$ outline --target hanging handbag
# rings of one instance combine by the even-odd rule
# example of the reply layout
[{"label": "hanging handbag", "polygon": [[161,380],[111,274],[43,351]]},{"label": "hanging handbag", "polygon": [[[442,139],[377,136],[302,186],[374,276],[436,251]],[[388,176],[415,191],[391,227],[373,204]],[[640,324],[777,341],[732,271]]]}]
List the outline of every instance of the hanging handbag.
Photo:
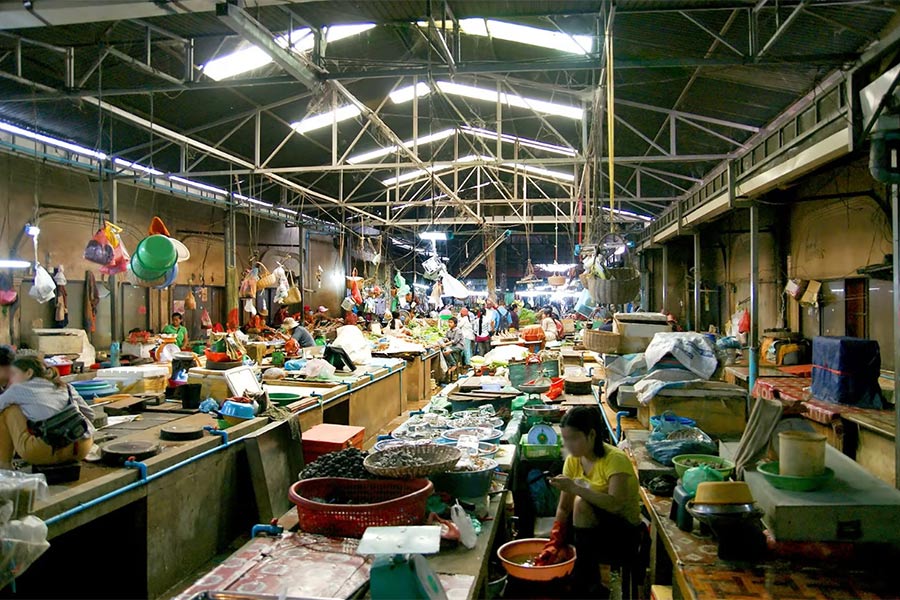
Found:
[{"label": "hanging handbag", "polygon": [[286,295],[282,303],[284,305],[300,304],[302,301],[302,294],[294,279],[293,274],[289,272],[290,286]]},{"label": "hanging handbag", "polygon": [[87,420],[81,412],[74,400],[71,387],[67,385],[68,395],[68,403],[60,412],[46,419],[39,421],[27,420],[27,425],[30,432],[49,446],[55,451],[68,446],[82,439],[89,432]]},{"label": "hanging handbag", "polygon": [[105,229],[101,228],[95,234],[86,246],[83,255],[84,259],[100,265],[107,265],[114,259],[114,250],[110,242]]}]

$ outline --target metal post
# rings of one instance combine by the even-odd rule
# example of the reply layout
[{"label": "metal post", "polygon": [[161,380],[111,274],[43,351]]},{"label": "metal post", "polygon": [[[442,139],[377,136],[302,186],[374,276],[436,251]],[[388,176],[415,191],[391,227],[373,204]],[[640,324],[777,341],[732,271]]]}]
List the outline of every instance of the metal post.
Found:
[{"label": "metal post", "polygon": [[502,89],[501,83],[498,79],[496,86],[497,93],[496,112],[497,133],[496,144],[496,156],[498,160],[502,160],[502,103],[500,100]]},{"label": "metal post", "polygon": [[225,210],[224,231],[224,250],[225,272],[226,304],[226,315],[233,310],[238,309],[238,282],[236,266],[235,211],[230,207]]},{"label": "metal post", "polygon": [[257,111],[255,115],[254,132],[254,163],[257,167],[260,165],[261,155],[261,117],[262,111]]},{"label": "metal post", "polygon": [[[118,284],[116,275],[110,275],[108,281],[110,292],[110,316],[111,342],[121,341],[123,337],[120,333],[121,321],[121,310]],[[117,224],[118,216],[118,185],[116,180],[112,178],[110,209],[110,221]]]},{"label": "metal post", "polygon": [[[893,234],[892,238],[893,254],[893,308],[895,319],[893,328],[894,362],[893,366],[894,372],[895,390],[900,379],[900,311],[900,271],[900,198],[898,198],[898,185],[894,184],[890,186],[892,210],[892,226]],[[895,443],[895,486],[900,490],[900,438],[896,438]],[[898,161],[897,152],[893,150],[891,160],[892,168],[896,170]],[[900,431],[900,410],[895,410],[896,431]]]},{"label": "metal post", "polygon": [[74,47],[67,47],[65,53],[65,87],[68,89],[74,89],[75,85],[75,62]]},{"label": "metal post", "polygon": [[192,38],[187,40],[184,47],[184,73],[183,77],[186,82],[192,82],[194,79],[194,41]]},{"label": "metal post", "polygon": [[413,120],[412,126],[413,140],[413,153],[418,157],[418,132],[419,110],[418,94],[416,93],[418,82],[418,77],[413,77],[412,121]]},{"label": "metal post", "polygon": [[749,391],[753,391],[758,374],[759,303],[758,293],[759,281],[759,239],[758,208],[754,203],[750,208],[750,321],[749,344]]},{"label": "metal post", "polygon": [[700,332],[701,327],[701,319],[700,315],[701,301],[701,276],[700,237],[699,233],[694,233],[693,237],[694,271],[693,308],[693,315],[694,331]]},{"label": "metal post", "polygon": [[668,249],[667,245],[662,245],[662,308],[665,312],[669,310],[668,303],[668,272],[669,268],[668,259]]}]

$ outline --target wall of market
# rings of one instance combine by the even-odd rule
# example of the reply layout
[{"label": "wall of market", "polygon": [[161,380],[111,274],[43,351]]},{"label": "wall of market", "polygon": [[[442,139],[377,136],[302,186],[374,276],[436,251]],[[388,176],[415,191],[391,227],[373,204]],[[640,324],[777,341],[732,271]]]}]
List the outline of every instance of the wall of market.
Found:
[{"label": "wall of market", "polygon": [[[90,329],[84,310],[84,281],[89,270],[101,281],[98,265],[83,259],[84,247],[100,226],[98,200],[102,192],[108,210],[111,188],[108,182],[101,187],[96,178],[36,161],[0,153],[0,256],[34,260],[31,239],[22,234],[25,224],[37,220],[40,225],[38,260],[50,270],[62,265],[67,279],[69,327]],[[176,285],[161,291],[122,285],[124,332],[136,327],[158,330],[167,322],[176,302],[184,299],[192,283],[198,298],[197,315],[185,314],[193,337],[200,336],[199,311],[206,306],[214,320],[224,320],[224,210],[130,185],[118,183],[118,224],[123,227],[122,240],[131,252],[144,237],[153,215],[162,218],[172,235],[182,241],[191,252],[191,259],[180,264]],[[306,276],[302,267],[306,231],[267,220],[238,215],[236,221],[237,260],[240,271],[247,267],[252,248],[271,269],[279,259],[304,280]],[[19,292],[19,302],[0,311],[0,343],[26,343],[32,328],[54,326],[53,302],[40,305],[26,294],[31,286],[31,276],[25,271],[9,271]],[[107,348],[111,342],[109,297],[100,300],[91,338],[97,348]],[[315,302],[336,311],[339,303],[337,286],[330,283],[325,290],[313,289],[304,294],[304,303]],[[316,244],[312,253],[318,261],[333,263],[336,253],[329,239],[328,245]]]},{"label": "wall of market", "polygon": [[[884,185],[875,181],[868,172],[865,157],[861,156],[826,168],[764,198],[759,206],[759,274],[760,332],[767,328],[788,327],[809,337],[819,334],[811,326],[831,302],[844,301],[824,293],[819,307],[800,306],[797,301],[783,293],[784,285],[792,278],[836,283],[862,277],[857,270],[868,265],[882,263],[891,252],[891,219],[885,210],[890,199]],[[737,310],[749,307],[750,253],[749,210],[739,208],[700,228],[703,290],[721,288],[722,316],[721,326]],[[669,304],[662,307],[662,262],[660,249],[651,252],[652,310],[663,308],[674,313],[683,324],[688,323],[685,302],[692,303],[692,283],[688,276],[693,266],[693,238],[686,235],[667,242],[669,258]],[[883,359],[891,354],[886,346],[892,338],[892,317],[886,311],[890,304],[889,298],[873,302],[870,290],[867,314],[869,336],[881,339]],[[876,281],[868,281],[869,289],[890,292],[890,283],[878,287]],[[701,323],[704,329],[712,323]]]}]

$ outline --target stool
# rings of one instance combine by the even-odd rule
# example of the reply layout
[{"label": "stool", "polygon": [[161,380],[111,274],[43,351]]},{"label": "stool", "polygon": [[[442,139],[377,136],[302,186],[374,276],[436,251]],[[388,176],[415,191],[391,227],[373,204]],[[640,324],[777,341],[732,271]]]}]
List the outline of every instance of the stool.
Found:
[{"label": "stool", "polygon": [[81,461],[72,461],[70,462],[48,465],[31,465],[32,474],[44,474],[48,485],[54,485],[76,481],[80,478],[81,470]]},{"label": "stool", "polygon": [[693,518],[687,510],[687,503],[694,498],[694,494],[688,493],[680,483],[674,489],[672,499],[673,499],[670,511],[669,518],[675,522],[677,527],[683,531],[689,532],[693,530]]}]

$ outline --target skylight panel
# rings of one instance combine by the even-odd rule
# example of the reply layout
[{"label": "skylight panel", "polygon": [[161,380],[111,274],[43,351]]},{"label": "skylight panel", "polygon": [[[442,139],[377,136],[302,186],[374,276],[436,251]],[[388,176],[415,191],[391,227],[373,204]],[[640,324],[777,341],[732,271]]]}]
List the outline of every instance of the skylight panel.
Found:
[{"label": "skylight panel", "polygon": [[532,110],[536,112],[579,120],[583,119],[583,110],[578,107],[519,96],[515,94],[499,93],[495,90],[482,88],[445,81],[438,81],[437,86],[444,93],[495,103],[499,101],[503,104]]},{"label": "skylight panel", "polygon": [[[481,37],[488,37],[581,55],[591,54],[593,47],[593,37],[589,35],[577,35],[564,32],[497,20],[477,18],[460,19],[460,31],[465,34]],[[436,21],[437,28],[453,29],[453,23]],[[429,23],[425,21],[420,21],[416,24],[421,27],[428,27]]]},{"label": "skylight panel", "polygon": [[516,169],[549,178],[570,182],[574,182],[574,175],[567,173],[551,170],[539,167],[533,165],[514,162],[506,162],[502,164],[507,167]]},{"label": "skylight panel", "polygon": [[[202,68],[204,74],[217,81],[236,76],[265,66],[273,62],[272,57],[260,48],[252,45],[209,61]],[[315,37],[309,28],[300,28],[289,33],[278,36],[273,40],[283,48],[288,48],[297,53],[310,52],[314,48]],[[356,35],[376,26],[371,23],[332,26],[325,29],[325,40],[330,43]]]},{"label": "skylight panel", "polygon": [[105,160],[108,156],[104,153],[100,152],[75,144],[61,140],[35,132],[24,129],[8,123],[0,123],[0,130],[6,131],[13,134],[47,144],[100,160]]},{"label": "skylight panel", "polygon": [[425,83],[420,82],[412,86],[403,87],[396,90],[389,94],[389,97],[394,104],[399,104],[410,101],[415,97],[420,97],[425,96],[431,93],[431,88]]},{"label": "skylight panel", "polygon": [[[346,158],[347,162],[351,164],[365,163],[394,153],[399,149],[395,144]],[[417,141],[418,146],[425,145],[448,138],[454,134],[455,129],[448,129],[424,136],[420,136]],[[416,145],[416,140],[408,140],[403,143],[403,147],[410,148]]]},{"label": "skylight panel", "polygon": [[337,109],[306,118],[300,121],[291,123],[291,127],[296,131],[301,134],[329,126],[334,122],[341,122],[355,117],[361,114],[360,109],[354,105],[346,105]]},{"label": "skylight panel", "polygon": [[[577,152],[573,148],[566,146],[551,144],[537,140],[515,136],[508,134],[501,134],[500,138],[503,142],[517,144],[521,146],[545,151],[566,156],[573,157],[577,156]],[[476,128],[468,126],[462,126],[460,131],[488,140],[497,140],[497,132],[481,128]]]}]

